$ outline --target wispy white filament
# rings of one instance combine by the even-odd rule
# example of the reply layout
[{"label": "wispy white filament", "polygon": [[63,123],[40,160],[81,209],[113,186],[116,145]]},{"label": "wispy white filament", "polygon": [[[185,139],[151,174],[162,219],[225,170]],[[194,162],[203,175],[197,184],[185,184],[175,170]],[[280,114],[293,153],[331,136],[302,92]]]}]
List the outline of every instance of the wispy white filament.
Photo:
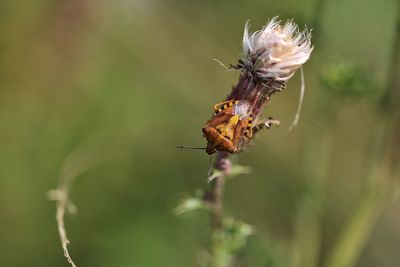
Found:
[{"label": "wispy white filament", "polygon": [[304,98],[305,90],[305,85],[304,72],[302,66],[300,69],[301,81],[301,85],[299,101],[295,117],[293,121],[289,127],[289,131],[290,131],[295,127],[297,126],[300,116],[302,106]]}]

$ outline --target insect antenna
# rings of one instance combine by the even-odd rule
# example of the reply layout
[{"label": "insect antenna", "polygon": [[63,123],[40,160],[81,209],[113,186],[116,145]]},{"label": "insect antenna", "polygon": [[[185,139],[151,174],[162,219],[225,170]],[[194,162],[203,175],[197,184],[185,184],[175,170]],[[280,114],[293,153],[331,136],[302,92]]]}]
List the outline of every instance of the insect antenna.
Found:
[{"label": "insect antenna", "polygon": [[303,68],[302,66],[300,69],[301,80],[301,84],[299,101],[295,117],[293,121],[289,127],[289,131],[291,131],[298,123],[300,116],[302,106],[304,98],[305,88],[305,82]]},{"label": "insect antenna", "polygon": [[177,145],[176,148],[183,149],[195,149],[204,150],[208,148],[204,147],[195,147],[183,145]]},{"label": "insect antenna", "polygon": [[236,71],[236,69],[231,67],[228,67],[223,63],[219,60],[214,58],[213,60],[212,58],[212,60],[217,62],[220,66],[226,70],[227,72]]}]

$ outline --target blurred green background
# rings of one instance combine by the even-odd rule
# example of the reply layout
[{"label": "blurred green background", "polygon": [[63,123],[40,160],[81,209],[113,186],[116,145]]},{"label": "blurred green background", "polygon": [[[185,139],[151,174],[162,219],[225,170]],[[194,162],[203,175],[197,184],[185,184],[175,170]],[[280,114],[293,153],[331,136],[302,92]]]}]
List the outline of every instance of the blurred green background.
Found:
[{"label": "blurred green background", "polygon": [[226,72],[211,59],[216,58],[228,64],[240,59],[242,31],[246,20],[251,19],[252,30],[256,30],[277,14],[282,20],[292,18],[302,27],[313,28],[315,48],[310,60],[305,64],[306,88],[305,104],[299,126],[291,132],[287,130],[296,110],[300,86],[298,74],[291,79],[285,91],[273,97],[263,114],[282,120],[281,127],[261,133],[250,149],[236,157],[235,162],[252,167],[252,172],[234,179],[226,186],[225,211],[254,226],[256,230],[244,248],[236,254],[235,266],[251,267],[292,266],[306,267],[399,266],[400,224],[398,174],[400,128],[398,118],[399,81],[399,2],[395,0],[233,1],[127,0],[105,1],[75,0],[62,1],[39,0],[35,1],[1,1],[0,9],[0,266],[68,266],[61,250],[55,220],[55,204],[46,198],[47,191],[56,188],[61,169],[68,157],[67,171],[71,171],[88,158],[101,163],[78,177],[71,188],[71,199],[79,210],[74,216],[66,215],[66,225],[71,242],[70,251],[78,266],[199,266],[208,243],[208,215],[200,212],[177,218],[172,211],[183,198],[190,195],[198,188],[205,188],[208,157],[203,151],[174,149],[176,144],[205,145],[200,129],[211,114],[211,107],[225,97],[238,79],[238,72]]}]

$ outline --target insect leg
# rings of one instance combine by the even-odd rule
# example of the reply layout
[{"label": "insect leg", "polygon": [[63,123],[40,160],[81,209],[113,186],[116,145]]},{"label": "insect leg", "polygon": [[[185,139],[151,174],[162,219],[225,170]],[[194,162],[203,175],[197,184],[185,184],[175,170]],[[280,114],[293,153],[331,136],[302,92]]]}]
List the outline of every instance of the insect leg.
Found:
[{"label": "insect leg", "polygon": [[278,120],[274,120],[273,118],[269,117],[268,119],[263,122],[258,124],[252,128],[252,134],[254,135],[259,131],[265,128],[269,129],[272,126],[270,125],[274,125],[279,126],[280,125],[280,121]]}]

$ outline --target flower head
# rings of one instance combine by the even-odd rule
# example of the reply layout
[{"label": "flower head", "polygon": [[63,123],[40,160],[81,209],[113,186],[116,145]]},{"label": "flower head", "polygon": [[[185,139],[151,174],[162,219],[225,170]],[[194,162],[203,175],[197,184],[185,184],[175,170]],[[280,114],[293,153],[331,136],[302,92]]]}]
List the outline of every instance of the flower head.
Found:
[{"label": "flower head", "polygon": [[280,21],[275,17],[269,21],[267,25],[262,30],[249,34],[249,25],[247,22],[244,30],[243,45],[244,58],[242,59],[244,66],[248,68],[256,78],[263,80],[273,79],[280,81],[286,81],[291,78],[296,70],[308,60],[313,49],[311,45],[311,31],[306,30],[300,32],[297,25],[291,20],[282,25]]},{"label": "flower head", "polygon": [[[243,41],[244,57],[239,60],[237,65],[231,65],[231,69],[241,70],[238,83],[233,87],[231,92],[224,101],[220,102],[213,107],[215,113],[203,129],[203,134],[207,141],[206,153],[211,154],[216,152],[235,153],[245,149],[259,130],[275,125],[279,125],[279,121],[269,117],[266,121],[259,118],[263,108],[275,93],[280,92],[285,88],[287,82],[302,65],[308,60],[313,49],[311,42],[311,32],[306,30],[300,33],[297,25],[289,20],[283,25],[274,17],[263,29],[250,34],[248,22],[245,27]],[[301,68],[301,78],[302,84],[298,107],[295,119],[289,129],[297,124],[304,95],[304,76]]]}]

